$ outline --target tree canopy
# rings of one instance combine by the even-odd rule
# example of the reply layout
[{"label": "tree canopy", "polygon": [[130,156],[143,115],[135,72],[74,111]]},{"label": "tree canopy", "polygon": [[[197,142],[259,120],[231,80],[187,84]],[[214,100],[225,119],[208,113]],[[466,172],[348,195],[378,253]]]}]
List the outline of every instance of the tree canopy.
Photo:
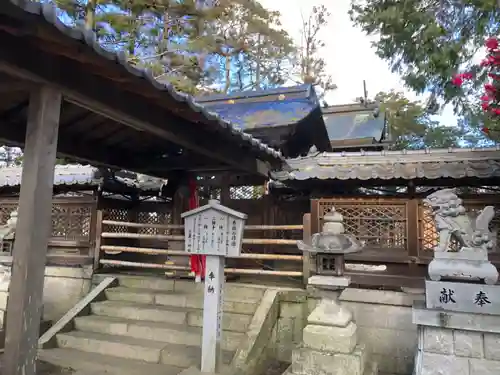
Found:
[{"label": "tree canopy", "polygon": [[394,143],[393,149],[408,149],[441,148],[471,146],[480,146],[486,142],[485,137],[475,129],[472,129],[462,122],[457,126],[445,126],[434,120],[427,110],[424,104],[418,101],[411,101],[401,92],[392,91],[387,93],[381,92],[377,94],[375,99],[380,103],[381,108],[385,114],[388,122],[388,131]]},{"label": "tree canopy", "polygon": [[[408,0],[404,1],[384,0],[352,0],[350,15],[355,24],[368,34],[376,37],[374,45],[377,55],[390,63],[392,70],[401,74],[406,85],[419,93],[430,92],[430,98],[426,110],[433,113],[440,103],[452,103],[457,114],[462,115],[469,125],[483,124],[488,121],[480,107],[478,91],[487,78],[487,73],[479,69],[475,57],[481,54],[485,39],[498,35],[500,28],[500,10],[496,0]],[[451,82],[453,75],[460,70],[470,71],[477,75],[473,85],[465,92]]]},{"label": "tree canopy", "polygon": [[[267,89],[293,82],[314,84],[321,99],[326,91],[336,88],[322,55],[325,45],[321,35],[328,23],[330,14],[325,6],[312,7],[310,13],[303,15],[300,26],[300,40],[294,41],[282,27],[279,13],[265,8],[256,0],[54,0],[60,9],[60,19],[71,25],[79,25],[95,31],[102,46],[111,50],[124,52],[132,64],[151,69],[159,80],[173,85],[178,90],[195,95],[233,91]],[[408,0],[403,2],[391,0],[353,0],[351,15],[356,24],[369,34],[379,34],[379,39],[375,44],[378,55],[391,62],[394,70],[401,73],[407,85],[420,92],[430,90],[435,98],[453,102],[459,109],[467,108],[469,115],[456,127],[443,127],[432,118],[433,103],[412,102],[399,92],[379,93],[376,98],[387,112],[392,136],[398,148],[444,147],[482,144],[481,134],[471,129],[471,123],[485,120],[480,112],[481,102],[464,95],[465,90],[451,82],[451,77],[468,63],[483,43],[484,36],[498,32],[496,1]],[[0,153],[0,161],[11,164],[11,151]],[[477,90],[479,83],[473,82],[466,87],[471,90]]]}]

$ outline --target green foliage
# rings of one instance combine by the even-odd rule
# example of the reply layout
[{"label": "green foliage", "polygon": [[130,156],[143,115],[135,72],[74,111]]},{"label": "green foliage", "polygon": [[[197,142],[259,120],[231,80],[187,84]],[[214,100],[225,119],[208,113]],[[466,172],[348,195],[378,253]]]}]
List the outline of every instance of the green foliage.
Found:
[{"label": "green foliage", "polygon": [[255,0],[219,0],[208,6],[203,1],[187,0],[57,0],[57,4],[75,24],[82,24],[98,33],[100,42],[105,48],[124,51],[129,57],[130,62],[139,66],[151,69],[159,80],[173,84],[177,89],[192,94],[204,92],[215,83],[222,83],[222,91],[226,92],[235,89],[256,89],[283,84],[288,78],[288,67],[294,52],[292,40],[279,24],[279,13],[268,11]]},{"label": "green foliage", "polygon": [[441,148],[468,146],[477,146],[484,138],[464,125],[454,127],[441,125],[436,121],[434,121],[424,105],[417,101],[411,101],[399,92],[392,91],[388,93],[382,92],[376,95],[376,100],[380,103],[382,112],[386,113],[388,124],[389,133],[394,143],[394,149],[408,149]]},{"label": "green foliage", "polygon": [[496,0],[407,0],[403,1],[389,0],[353,0],[350,12],[351,18],[364,32],[377,38],[374,45],[378,56],[390,62],[393,71],[400,73],[407,86],[420,93],[427,90],[431,92],[427,110],[438,110],[437,103],[453,102],[456,113],[467,117],[470,124],[482,123],[485,119],[476,102],[478,95],[474,95],[487,77],[481,76],[470,90],[465,92],[450,83],[451,77],[461,68],[466,70],[472,67],[472,59],[483,45],[485,38],[492,35],[497,35],[500,30],[500,10]]}]

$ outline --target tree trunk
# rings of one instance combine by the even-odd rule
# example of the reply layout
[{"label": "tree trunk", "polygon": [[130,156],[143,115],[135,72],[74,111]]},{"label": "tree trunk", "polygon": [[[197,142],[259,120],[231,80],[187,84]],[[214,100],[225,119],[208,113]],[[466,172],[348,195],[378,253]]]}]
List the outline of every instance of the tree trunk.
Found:
[{"label": "tree trunk", "polygon": [[261,34],[259,34],[258,36],[257,47],[256,66],[255,85],[255,89],[260,91],[261,87]]},{"label": "tree trunk", "polygon": [[88,1],[85,8],[85,20],[84,24],[86,29],[91,30],[95,30],[95,13],[97,5],[99,1],[100,0],[88,0]]},{"label": "tree trunk", "polygon": [[225,84],[223,92],[227,94],[230,88],[231,84],[231,54],[227,53],[225,57]]}]

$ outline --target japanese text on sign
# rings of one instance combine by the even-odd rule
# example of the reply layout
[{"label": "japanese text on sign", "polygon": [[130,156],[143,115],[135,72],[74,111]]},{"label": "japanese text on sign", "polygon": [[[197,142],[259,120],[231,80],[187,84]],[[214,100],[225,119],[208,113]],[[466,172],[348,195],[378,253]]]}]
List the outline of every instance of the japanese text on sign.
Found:
[{"label": "japanese text on sign", "polygon": [[230,257],[236,257],[240,255],[243,238],[243,232],[247,216],[244,214],[223,206],[216,201],[212,200],[206,205],[181,214],[185,221],[185,250],[192,254],[211,255]]},{"label": "japanese text on sign", "polygon": [[456,302],[453,296],[454,296],[455,292],[452,290],[451,289],[443,288],[440,295],[439,300],[440,302],[445,304],[452,303],[456,303]]},{"label": "japanese text on sign", "polygon": [[487,304],[491,304],[491,303],[487,295],[483,291],[479,291],[476,295],[473,303],[481,307]]}]

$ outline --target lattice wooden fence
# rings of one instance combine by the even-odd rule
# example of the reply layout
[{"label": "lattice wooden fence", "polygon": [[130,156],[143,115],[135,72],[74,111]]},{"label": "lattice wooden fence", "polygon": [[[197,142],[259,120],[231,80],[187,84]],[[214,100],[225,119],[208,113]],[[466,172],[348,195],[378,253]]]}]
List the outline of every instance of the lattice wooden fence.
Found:
[{"label": "lattice wooden fence", "polygon": [[388,248],[402,250],[406,249],[407,239],[407,223],[406,202],[401,200],[397,201],[390,201],[354,199],[321,199],[318,205],[318,217],[319,219],[316,231],[323,227],[323,216],[334,207],[337,211],[343,215],[344,221],[344,225],[346,232],[356,235],[359,240],[364,241],[366,247],[372,249],[377,249]]},{"label": "lattice wooden fence", "polygon": [[[131,221],[143,224],[157,224],[164,225],[172,223],[172,217],[170,212],[157,212],[136,210],[135,216],[132,216],[133,212],[130,210],[123,208],[109,208],[103,210],[103,220],[118,221],[127,222]],[[138,228],[137,233],[144,234],[149,234],[153,235],[158,234],[169,234],[170,230],[155,228]],[[119,225],[114,225],[112,226],[107,226],[103,229],[108,232],[121,233],[125,233],[129,232],[129,228]]]},{"label": "lattice wooden fence", "polygon": [[230,187],[230,199],[236,200],[243,199],[253,199],[257,200],[263,197],[265,193],[265,186],[236,186],[234,187]]},{"label": "lattice wooden fence", "polygon": [[[92,215],[95,204],[92,200],[83,200],[77,198],[73,199],[61,200],[54,199],[52,207],[52,238],[56,239],[67,240],[90,241],[90,236],[92,229]],[[17,201],[13,199],[7,200],[0,200],[0,225],[5,225],[10,216],[11,212],[17,208]]]},{"label": "lattice wooden fence", "polygon": [[[387,249],[407,251],[409,242],[416,239],[407,237],[413,235],[418,236],[418,254],[425,256],[437,246],[438,238],[432,213],[421,201],[418,205],[418,231],[409,227],[408,201],[400,198],[364,198],[360,199],[321,199],[317,201],[317,205],[313,204],[313,211],[317,209],[317,213],[313,215],[316,221],[313,231],[319,231],[323,224],[323,216],[333,207],[343,215],[346,232],[353,234],[365,243],[366,249]],[[463,200],[468,213],[476,213],[487,205],[495,205],[497,214],[489,228],[500,237],[500,203],[497,198],[496,202],[486,199],[482,200]],[[451,243],[452,250],[457,247],[458,243]],[[499,243],[497,240],[497,248],[493,251],[500,252]]]}]

